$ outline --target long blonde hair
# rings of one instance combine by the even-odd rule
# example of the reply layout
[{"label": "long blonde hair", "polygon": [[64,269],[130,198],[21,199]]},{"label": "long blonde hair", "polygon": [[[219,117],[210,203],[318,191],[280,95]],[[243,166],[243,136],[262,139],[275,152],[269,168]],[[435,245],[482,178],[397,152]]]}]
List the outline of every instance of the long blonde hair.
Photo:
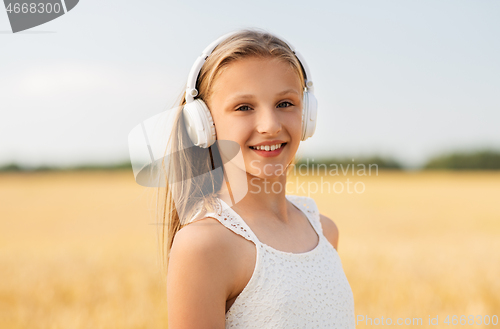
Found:
[{"label": "long blonde hair", "polygon": [[[157,203],[158,209],[157,214],[160,227],[159,234],[160,252],[162,263],[167,271],[171,248],[175,235],[182,227],[187,226],[185,218],[191,218],[197,210],[195,206],[202,203],[201,213],[211,212],[217,209],[218,202],[216,194],[221,188],[222,177],[218,177],[219,173],[212,171],[213,165],[222,163],[216,143],[207,150],[194,146],[189,137],[185,128],[182,109],[175,116],[173,129],[167,145],[177,156],[165,158],[168,163],[163,163],[162,168],[169,168],[163,177],[168,177],[164,188],[158,188]],[[211,95],[213,86],[216,80],[230,63],[242,59],[252,57],[277,58],[289,64],[298,75],[303,86],[305,86],[305,78],[303,69],[299,61],[293,52],[284,41],[266,31],[258,29],[243,29],[220,43],[208,57],[201,70],[196,83],[198,97],[207,102]],[[196,171],[210,172],[201,180],[196,181],[188,179]],[[178,102],[181,108],[185,103],[185,90]],[[172,188],[168,183],[169,179],[178,183]],[[208,189],[213,193],[200,192]]]}]

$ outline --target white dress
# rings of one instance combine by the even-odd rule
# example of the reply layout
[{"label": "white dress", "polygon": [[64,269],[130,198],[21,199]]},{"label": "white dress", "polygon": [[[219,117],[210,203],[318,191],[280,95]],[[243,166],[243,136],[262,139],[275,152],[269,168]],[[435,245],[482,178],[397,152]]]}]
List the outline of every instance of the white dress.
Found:
[{"label": "white dress", "polygon": [[295,253],[280,251],[260,242],[250,228],[240,216],[220,198],[221,206],[216,213],[207,213],[203,217],[214,217],[229,229],[254,243],[257,249],[257,258],[253,274],[247,285],[237,297],[226,314],[226,328],[262,328],[340,328],[344,329],[355,328],[354,302],[351,288],[345,275],[337,252],[323,234],[318,209],[313,198],[287,195],[287,199],[306,215],[319,237],[319,243],[313,250],[302,253]]}]

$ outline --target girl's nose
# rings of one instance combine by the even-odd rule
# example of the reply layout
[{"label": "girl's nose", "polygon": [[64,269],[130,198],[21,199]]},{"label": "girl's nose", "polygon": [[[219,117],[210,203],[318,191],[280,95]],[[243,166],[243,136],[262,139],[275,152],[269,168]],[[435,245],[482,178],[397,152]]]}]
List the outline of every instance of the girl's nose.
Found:
[{"label": "girl's nose", "polygon": [[259,111],[257,121],[257,131],[262,134],[267,134],[272,136],[276,135],[281,131],[282,127],[281,121],[276,109],[272,107],[270,108],[264,108]]}]

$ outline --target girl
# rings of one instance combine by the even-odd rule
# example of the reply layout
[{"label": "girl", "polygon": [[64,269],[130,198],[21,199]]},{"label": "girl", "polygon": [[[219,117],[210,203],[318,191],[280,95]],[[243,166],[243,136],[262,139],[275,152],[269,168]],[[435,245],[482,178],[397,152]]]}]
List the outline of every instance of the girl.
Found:
[{"label": "girl", "polygon": [[[192,69],[168,145],[175,155],[168,158],[168,182],[161,205],[163,258],[167,264],[168,328],[354,328],[354,305],[352,293],[337,253],[338,231],[332,220],[320,214],[313,198],[285,195],[287,175],[300,143],[314,133],[314,97],[306,63],[287,43],[267,32],[255,29],[245,29],[225,37],[208,47]],[[244,180],[238,179],[238,172],[244,172]]]}]

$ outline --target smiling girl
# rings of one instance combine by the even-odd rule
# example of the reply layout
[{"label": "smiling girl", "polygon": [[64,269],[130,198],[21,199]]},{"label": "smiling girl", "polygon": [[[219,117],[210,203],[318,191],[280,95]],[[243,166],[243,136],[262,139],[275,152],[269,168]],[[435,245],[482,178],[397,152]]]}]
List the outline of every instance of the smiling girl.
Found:
[{"label": "smiling girl", "polygon": [[[188,83],[169,143],[178,156],[171,158],[170,167],[176,178],[177,187],[167,186],[160,215],[163,223],[162,242],[166,251],[168,320],[169,329],[193,328],[354,328],[354,305],[352,293],[336,250],[338,246],[338,230],[333,221],[320,213],[312,198],[286,195],[287,169],[293,164],[300,142],[314,133],[315,117],[309,112],[316,105],[307,66],[286,42],[267,32],[255,29],[245,29],[226,36],[193,66]],[[206,128],[202,139],[198,134],[195,116],[201,116]],[[244,172],[243,181],[234,182],[238,172]],[[191,180],[199,170],[209,173]],[[228,154],[236,149],[240,158]],[[219,163],[221,171],[213,170]]]}]

